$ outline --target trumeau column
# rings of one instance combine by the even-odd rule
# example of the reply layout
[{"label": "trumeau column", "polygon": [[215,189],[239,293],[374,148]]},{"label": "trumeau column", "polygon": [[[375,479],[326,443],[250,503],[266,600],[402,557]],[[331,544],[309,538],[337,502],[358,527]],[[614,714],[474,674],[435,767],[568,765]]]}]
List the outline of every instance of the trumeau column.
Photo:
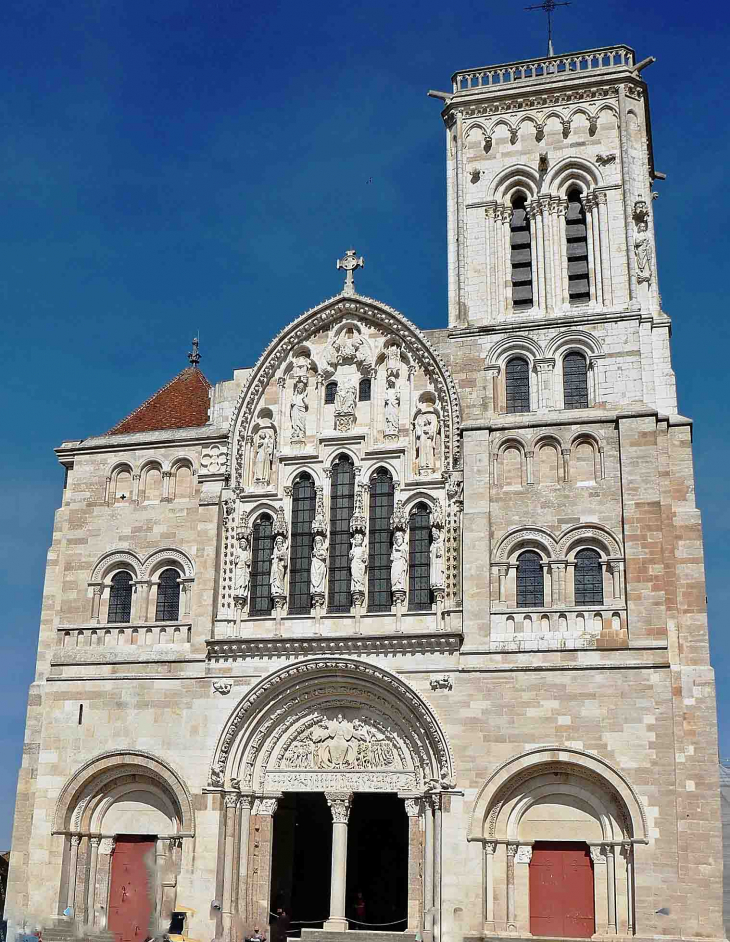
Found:
[{"label": "trumeau column", "polygon": [[345,931],[349,928],[345,915],[346,893],[348,824],[353,795],[349,793],[324,793],[331,811],[333,823],[330,914],[324,925],[325,930]]}]

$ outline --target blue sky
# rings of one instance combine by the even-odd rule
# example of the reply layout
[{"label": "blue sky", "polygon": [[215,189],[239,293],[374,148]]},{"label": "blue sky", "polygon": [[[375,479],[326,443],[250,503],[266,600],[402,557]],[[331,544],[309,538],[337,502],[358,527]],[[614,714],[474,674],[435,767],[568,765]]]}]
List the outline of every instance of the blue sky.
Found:
[{"label": "blue sky", "polygon": [[[102,433],[184,367],[191,336],[200,329],[203,370],[212,382],[230,376],[233,368],[252,364],[272,335],[301,311],[336,293],[342,280],[333,263],[352,244],[367,260],[357,280],[360,291],[394,306],[425,328],[446,325],[444,138],[438,103],[425,97],[427,88],[447,89],[454,70],[543,54],[545,16],[524,11],[522,2],[469,4],[369,2],[364,4],[158,0],[5,0],[0,31],[0,189],[0,302],[3,315],[3,487],[0,493],[0,579],[5,616],[0,638],[3,696],[0,702],[0,850],[8,847],[27,692],[33,673],[44,564],[64,475],[51,450],[63,439]],[[730,755],[730,696],[724,683],[730,652],[723,615],[730,605],[725,556],[730,520],[723,468],[730,466],[726,403],[728,319],[719,293],[728,252],[727,220],[718,198],[725,190],[730,131],[727,116],[729,22],[725,6],[711,0],[700,9],[684,2],[579,0],[556,13],[556,50],[569,52],[622,41],[659,61],[643,74],[650,84],[657,169],[669,174],[655,203],[660,287],[674,326],[673,347],[682,413],[694,418],[698,502],[704,513],[712,651],[718,682],[723,755]]]}]

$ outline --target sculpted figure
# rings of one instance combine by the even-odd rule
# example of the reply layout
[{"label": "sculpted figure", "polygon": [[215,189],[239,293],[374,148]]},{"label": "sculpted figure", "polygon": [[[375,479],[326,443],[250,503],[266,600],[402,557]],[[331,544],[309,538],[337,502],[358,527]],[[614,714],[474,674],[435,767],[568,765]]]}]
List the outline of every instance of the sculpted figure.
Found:
[{"label": "sculpted figure", "polygon": [[418,471],[422,474],[434,471],[436,467],[436,446],[437,418],[434,412],[424,412],[419,415],[416,421],[415,433]]},{"label": "sculpted figure", "polygon": [[405,543],[404,534],[400,531],[396,531],[393,540],[393,545],[390,559],[391,561],[391,589],[394,591],[406,591],[406,584],[408,564],[408,552]]},{"label": "sculpted figure", "polygon": [[292,438],[304,438],[306,431],[306,412],[308,411],[307,390],[306,384],[301,380],[297,380],[294,386],[294,390],[290,407],[290,417],[292,433]]},{"label": "sculpted figure", "polygon": [[397,436],[399,431],[399,417],[400,393],[393,378],[388,378],[386,387],[385,398],[385,434]]},{"label": "sculpted figure", "polygon": [[285,595],[285,580],[288,563],[288,555],[286,541],[282,535],[276,537],[271,559],[270,586],[272,596],[281,596]]},{"label": "sculpted figure", "polygon": [[647,227],[645,223],[638,227],[639,233],[635,239],[634,246],[637,274],[637,279],[639,283],[650,283],[652,278],[652,251],[650,241],[647,235]]},{"label": "sculpted figure", "polygon": [[355,410],[357,393],[354,385],[344,381],[338,384],[335,400],[335,409],[336,413],[349,414],[354,414]]},{"label": "sculpted figure", "polygon": [[234,562],[235,567],[234,596],[238,597],[247,598],[250,584],[251,554],[247,538],[242,538],[238,543],[238,548],[235,553]]},{"label": "sculpted figure", "polygon": [[430,586],[433,588],[442,588],[444,585],[444,546],[442,532],[439,528],[432,529],[432,542],[430,550]]},{"label": "sculpted figure", "polygon": [[312,553],[310,576],[310,588],[311,594],[316,595],[324,594],[327,569],[327,550],[324,536],[318,535],[314,539],[314,543]]},{"label": "sculpted figure", "polygon": [[257,434],[254,459],[254,483],[267,485],[270,484],[274,446],[274,432],[270,429],[262,429]]},{"label": "sculpted figure", "polygon": [[359,532],[352,537],[352,547],[349,554],[351,573],[351,592],[365,592],[365,583],[368,564],[368,553],[367,548],[364,544],[364,535]]}]

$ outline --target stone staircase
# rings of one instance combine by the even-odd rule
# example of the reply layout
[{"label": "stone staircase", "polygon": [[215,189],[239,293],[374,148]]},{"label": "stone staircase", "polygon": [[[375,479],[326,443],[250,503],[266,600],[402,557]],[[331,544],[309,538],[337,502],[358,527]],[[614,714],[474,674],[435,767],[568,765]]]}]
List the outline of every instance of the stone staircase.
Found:
[{"label": "stone staircase", "polygon": [[98,928],[77,925],[73,920],[60,918],[49,925],[42,928],[42,942],[114,942],[114,936],[111,932]]},{"label": "stone staircase", "polygon": [[342,932],[328,931],[321,929],[301,929],[301,942],[416,942],[416,932],[399,932],[368,930],[350,930]]}]

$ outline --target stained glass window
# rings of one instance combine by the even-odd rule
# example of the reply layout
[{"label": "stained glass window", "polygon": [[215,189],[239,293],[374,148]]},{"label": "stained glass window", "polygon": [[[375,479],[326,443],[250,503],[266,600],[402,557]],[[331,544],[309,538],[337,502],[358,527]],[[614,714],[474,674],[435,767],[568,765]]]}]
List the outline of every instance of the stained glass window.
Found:
[{"label": "stained glass window", "polygon": [[351,596],[349,554],[350,548],[350,520],[354,510],[354,491],[355,479],[353,462],[347,455],[340,455],[332,465],[330,503],[329,575],[328,584],[328,612],[333,613],[346,613],[351,611]]},{"label": "stained glass window", "polygon": [[132,587],[132,576],[129,572],[121,571],[112,576],[111,583],[107,622],[112,623],[129,623],[131,619]]},{"label": "stained glass window", "polygon": [[519,555],[517,569],[517,607],[544,607],[544,582],[541,556],[536,551],[527,551]]},{"label": "stained glass window", "polygon": [[420,503],[411,514],[409,518],[409,580],[408,607],[409,611],[429,610],[431,606],[430,571],[430,544],[431,540],[429,507]]},{"label": "stained glass window", "polygon": [[263,616],[271,614],[272,608],[270,585],[271,557],[273,549],[273,521],[271,516],[263,513],[255,522],[253,528],[249,612],[249,616]]},{"label": "stained glass window", "polygon": [[390,520],[394,507],[394,491],[392,475],[384,468],[379,468],[370,480],[369,511],[369,531],[368,612],[388,612],[391,608],[390,568],[391,537]]},{"label": "stained glass window", "polygon": [[310,576],[312,541],[312,521],[314,516],[316,499],[314,481],[309,474],[303,473],[297,479],[293,487],[292,500],[290,561],[289,574],[289,596],[288,613],[293,614],[308,614],[311,609]]},{"label": "stained glass window", "polygon": [[177,570],[168,568],[161,573],[157,590],[157,597],[155,621],[176,621],[179,617],[180,587],[178,582],[179,574]]}]

